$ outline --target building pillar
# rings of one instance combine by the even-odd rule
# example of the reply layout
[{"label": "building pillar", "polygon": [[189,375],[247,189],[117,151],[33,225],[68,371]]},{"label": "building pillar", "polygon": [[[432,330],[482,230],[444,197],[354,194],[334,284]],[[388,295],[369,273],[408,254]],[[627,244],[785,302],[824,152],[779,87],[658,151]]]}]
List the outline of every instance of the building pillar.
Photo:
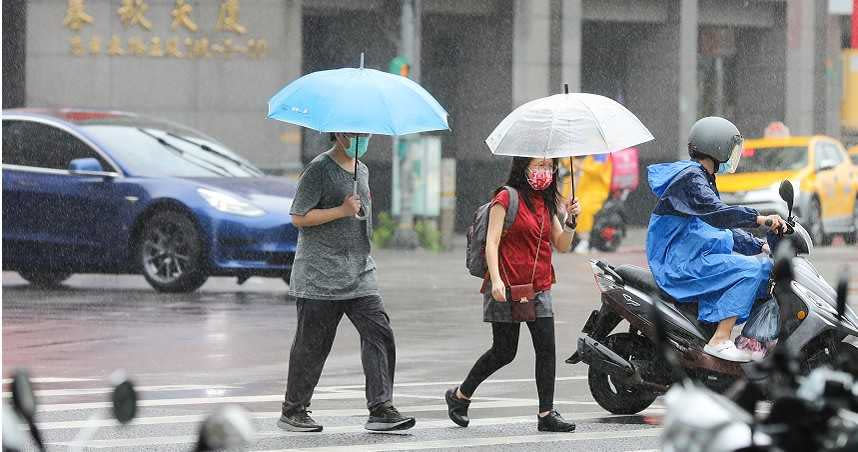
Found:
[{"label": "building pillar", "polygon": [[787,0],[787,37],[785,112],[786,123],[794,135],[804,135],[817,133],[816,126],[817,96],[821,96],[818,76],[816,68],[824,62],[818,60],[817,51],[819,50],[818,39],[824,39],[824,34],[820,37],[815,36],[819,23],[824,24],[827,8],[827,2],[818,2],[814,0]]},{"label": "building pillar", "polygon": [[691,127],[697,119],[698,92],[697,85],[698,43],[698,0],[681,0],[679,6],[679,29],[678,37],[679,41],[678,68],[679,72],[678,91],[678,109],[679,113],[678,124],[678,142],[679,146],[678,153],[679,158],[687,158],[687,150],[685,146],[687,135]]},{"label": "building pillar", "polygon": [[581,86],[582,37],[583,11],[582,0],[562,0],[561,65],[561,83],[568,84],[571,92],[580,92]]},{"label": "building pillar", "polygon": [[551,4],[550,0],[514,0],[512,73],[513,77],[512,96],[514,108],[534,99],[549,95],[550,63],[550,9]]}]

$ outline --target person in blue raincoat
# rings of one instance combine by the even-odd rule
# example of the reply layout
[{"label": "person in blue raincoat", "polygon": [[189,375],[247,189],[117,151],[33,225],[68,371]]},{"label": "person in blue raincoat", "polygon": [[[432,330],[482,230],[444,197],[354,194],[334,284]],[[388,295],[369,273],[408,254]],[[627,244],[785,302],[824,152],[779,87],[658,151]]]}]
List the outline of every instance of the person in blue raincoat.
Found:
[{"label": "person in blue raincoat", "polygon": [[716,186],[715,173],[734,173],[742,153],[742,138],[737,128],[728,120],[718,117],[708,117],[698,120],[691,130],[688,145],[690,160],[648,166],[648,181],[653,192],[659,199],[649,222],[646,248],[649,265],[659,287],[680,302],[698,302],[700,321],[718,324],[717,330],[704,349],[706,353],[729,361],[749,361],[750,354],[736,348],[730,337],[733,326],[746,320],[756,298],[765,298],[772,265],[767,244],[738,228],[761,226],[768,222],[772,231],[778,231],[786,224],[779,215],[762,216],[752,208],[728,205],[722,202]]}]

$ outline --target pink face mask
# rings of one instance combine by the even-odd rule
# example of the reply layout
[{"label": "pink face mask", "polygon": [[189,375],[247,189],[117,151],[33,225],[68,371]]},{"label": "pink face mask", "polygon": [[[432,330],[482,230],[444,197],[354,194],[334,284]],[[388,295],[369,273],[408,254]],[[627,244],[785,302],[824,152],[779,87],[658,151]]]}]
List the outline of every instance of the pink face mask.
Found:
[{"label": "pink face mask", "polygon": [[529,169],[527,173],[527,181],[534,190],[541,191],[549,187],[553,181],[554,173],[551,169],[543,167],[539,167],[534,169]]}]

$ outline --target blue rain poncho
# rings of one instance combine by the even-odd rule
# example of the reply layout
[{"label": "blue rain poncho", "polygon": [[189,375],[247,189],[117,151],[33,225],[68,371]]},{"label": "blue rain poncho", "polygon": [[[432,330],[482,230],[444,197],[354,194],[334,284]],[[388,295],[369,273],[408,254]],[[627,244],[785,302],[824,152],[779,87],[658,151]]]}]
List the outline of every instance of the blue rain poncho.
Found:
[{"label": "blue rain poncho", "polygon": [[660,288],[680,302],[698,302],[699,321],[714,323],[735,316],[741,323],[747,319],[755,299],[765,297],[773,261],[766,256],[760,256],[763,242],[745,231],[736,228],[756,226],[757,211],[750,208],[727,205],[721,201],[713,177],[697,162],[688,160],[648,166],[648,181],[653,192],[659,199],[649,224],[646,249],[649,266]]}]

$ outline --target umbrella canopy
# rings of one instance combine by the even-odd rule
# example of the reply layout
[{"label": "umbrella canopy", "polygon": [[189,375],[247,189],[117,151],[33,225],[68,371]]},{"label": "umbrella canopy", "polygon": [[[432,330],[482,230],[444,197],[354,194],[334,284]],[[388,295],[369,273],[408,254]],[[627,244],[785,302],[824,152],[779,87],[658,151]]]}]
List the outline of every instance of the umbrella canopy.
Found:
[{"label": "umbrella canopy", "polygon": [[556,158],[614,152],[653,140],[653,136],[634,114],[618,103],[606,97],[587,93],[556,94],[555,95],[534,100],[519,107],[509,114],[484,141],[495,155]]},{"label": "umbrella canopy", "polygon": [[438,130],[448,130],[447,113],[432,95],[418,84],[405,77],[365,68],[344,68],[315,72],[304,76],[289,84],[271,98],[268,103],[269,109],[268,117],[323,132],[346,132],[399,135]]}]

